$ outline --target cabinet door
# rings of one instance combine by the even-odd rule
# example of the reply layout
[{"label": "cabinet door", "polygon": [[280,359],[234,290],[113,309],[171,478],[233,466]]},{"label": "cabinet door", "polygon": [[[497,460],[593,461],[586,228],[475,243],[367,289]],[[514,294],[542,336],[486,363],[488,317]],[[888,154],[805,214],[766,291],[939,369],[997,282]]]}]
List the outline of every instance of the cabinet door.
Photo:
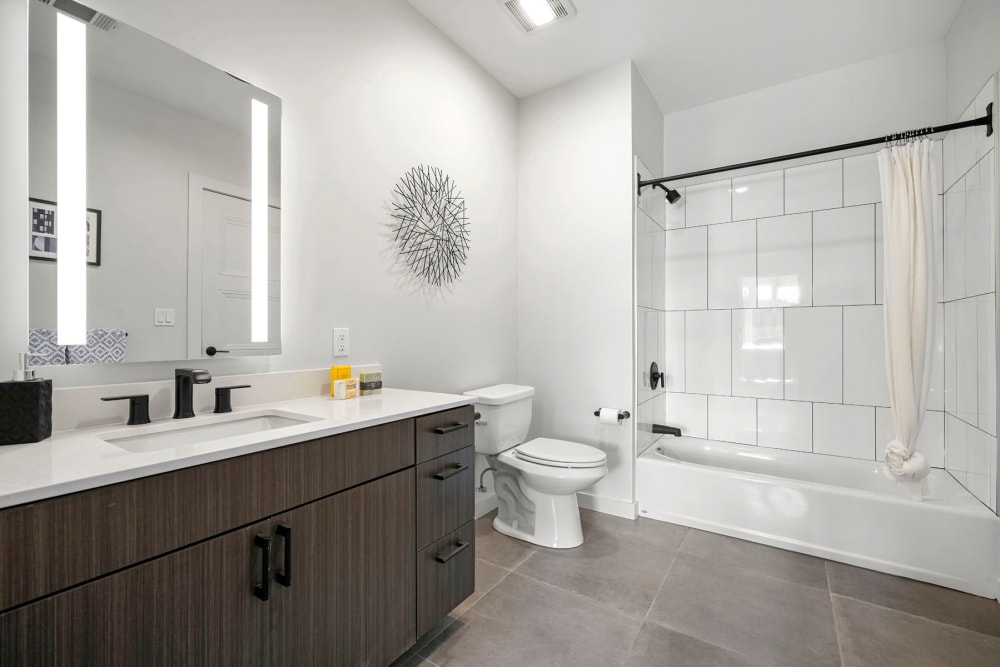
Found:
[{"label": "cabinet door", "polygon": [[254,584],[261,584],[261,557],[254,545],[255,535],[267,535],[267,524],[262,522],[111,575],[10,612],[0,615],[0,665],[174,665],[266,665],[269,645],[269,603],[254,597]]},{"label": "cabinet door", "polygon": [[275,580],[290,574],[290,580],[277,584],[274,590],[272,660],[274,665],[386,665],[415,642],[414,481],[412,468],[290,511],[274,519],[276,538]]}]

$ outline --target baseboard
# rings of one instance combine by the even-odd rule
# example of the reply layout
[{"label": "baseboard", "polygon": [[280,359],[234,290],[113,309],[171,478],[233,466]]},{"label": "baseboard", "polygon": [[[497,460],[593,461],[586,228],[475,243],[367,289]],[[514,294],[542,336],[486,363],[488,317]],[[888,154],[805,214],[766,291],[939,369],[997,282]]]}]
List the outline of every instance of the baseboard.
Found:
[{"label": "baseboard", "polygon": [[496,509],[498,505],[496,496],[494,493],[486,494],[480,494],[476,493],[474,516],[478,519]]},{"label": "baseboard", "polygon": [[603,496],[589,494],[581,492],[577,494],[578,504],[582,508],[633,520],[638,517],[638,504],[632,501]]}]

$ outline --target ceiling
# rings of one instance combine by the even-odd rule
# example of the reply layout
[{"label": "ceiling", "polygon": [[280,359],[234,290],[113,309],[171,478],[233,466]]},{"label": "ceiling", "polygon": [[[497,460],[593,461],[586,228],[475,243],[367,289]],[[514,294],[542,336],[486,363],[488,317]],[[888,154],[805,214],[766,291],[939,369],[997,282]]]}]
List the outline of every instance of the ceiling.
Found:
[{"label": "ceiling", "polygon": [[498,0],[408,0],[411,4],[519,98],[559,85],[600,68],[630,59],[634,62],[665,113],[699,105],[938,40],[944,37],[963,0],[571,0],[578,10],[575,17],[526,36],[507,16]]}]

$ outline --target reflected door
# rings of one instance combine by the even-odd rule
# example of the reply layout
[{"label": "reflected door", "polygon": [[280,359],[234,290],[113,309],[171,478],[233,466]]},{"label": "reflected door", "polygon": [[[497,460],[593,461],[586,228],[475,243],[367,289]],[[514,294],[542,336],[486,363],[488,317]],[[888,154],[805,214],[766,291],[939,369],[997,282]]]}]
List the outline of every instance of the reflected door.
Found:
[{"label": "reflected door", "polygon": [[280,354],[280,242],[278,209],[269,206],[269,221],[268,342],[250,343],[251,319],[251,247],[250,202],[245,198],[206,189],[202,191],[201,225],[202,229],[202,306],[201,349],[203,354],[210,347],[228,351],[228,355]]}]

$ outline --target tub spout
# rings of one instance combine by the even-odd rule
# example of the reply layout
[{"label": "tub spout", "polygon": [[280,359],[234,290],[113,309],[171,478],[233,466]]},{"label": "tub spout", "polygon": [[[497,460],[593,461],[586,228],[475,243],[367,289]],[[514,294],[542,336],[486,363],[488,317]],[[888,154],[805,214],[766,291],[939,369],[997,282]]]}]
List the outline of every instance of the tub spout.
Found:
[{"label": "tub spout", "polygon": [[656,424],[652,424],[652,432],[655,434],[665,434],[672,435],[676,437],[681,437],[682,435],[680,428],[666,425]]}]

